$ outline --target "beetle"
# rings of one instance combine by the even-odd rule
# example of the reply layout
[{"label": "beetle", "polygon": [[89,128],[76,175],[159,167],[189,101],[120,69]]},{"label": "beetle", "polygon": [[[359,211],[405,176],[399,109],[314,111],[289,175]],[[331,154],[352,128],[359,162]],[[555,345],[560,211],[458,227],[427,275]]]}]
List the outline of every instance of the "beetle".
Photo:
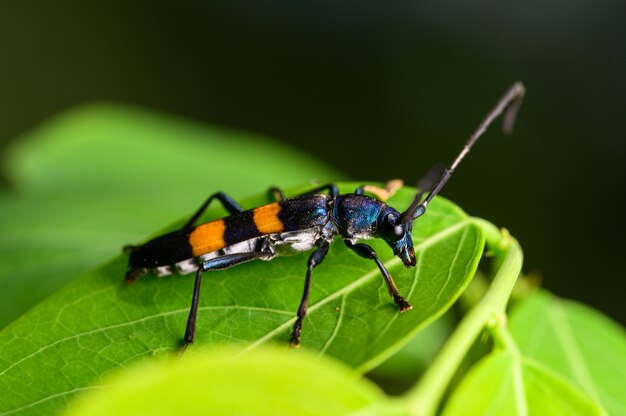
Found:
[{"label": "beetle", "polygon": [[[308,259],[303,293],[289,341],[292,346],[299,346],[303,320],[307,311],[313,269],[322,263],[334,238],[339,236],[348,248],[360,256],[375,262],[381,273],[389,293],[401,313],[410,310],[412,306],[399,292],[391,276],[373,249],[361,240],[382,238],[407,268],[415,266],[416,261],[411,234],[414,220],[425,214],[428,205],[448,181],[457,167],[494,119],[504,113],[503,129],[506,134],[511,132],[515,116],[525,92],[523,84],[517,81],[506,92],[470,137],[451,165],[435,175],[433,171],[418,183],[418,191],[409,207],[402,212],[384,203],[403,183],[398,180],[389,182],[385,188],[363,185],[353,193],[340,194],[335,184],[321,186],[302,195],[288,198],[277,188],[269,189],[277,201],[246,211],[233,199],[220,191],[210,196],[180,229],[155,238],[140,246],[127,246],[126,251],[130,254],[125,281],[130,283],[149,272],[160,276],[195,273],[193,295],[181,351],[194,342],[201,280],[204,271],[226,269],[251,260],[270,260],[279,255],[294,254],[314,249]],[[196,225],[197,221],[213,201],[219,201],[229,213],[227,217]],[[365,191],[377,197],[367,196]]]}]

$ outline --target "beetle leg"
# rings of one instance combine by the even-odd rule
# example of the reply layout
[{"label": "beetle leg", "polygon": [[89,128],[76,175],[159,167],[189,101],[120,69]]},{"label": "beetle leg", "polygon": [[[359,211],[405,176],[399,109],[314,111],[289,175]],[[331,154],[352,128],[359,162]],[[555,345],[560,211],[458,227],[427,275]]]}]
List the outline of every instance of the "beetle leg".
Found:
[{"label": "beetle leg", "polygon": [[285,198],[283,191],[280,188],[276,187],[272,187],[268,189],[268,194],[274,198],[276,202],[284,200]]},{"label": "beetle leg", "polygon": [[209,260],[203,263],[196,272],[193,295],[183,343],[179,350],[180,355],[184,352],[189,344],[193,343],[195,339],[196,325],[196,321],[198,309],[198,304],[202,273],[208,270],[219,270],[228,268],[255,259],[262,259],[267,260],[272,257],[272,253],[260,251],[259,252],[241,253],[220,256]]},{"label": "beetle leg", "polygon": [[383,188],[377,186],[371,185],[363,185],[355,190],[355,194],[361,195],[365,192],[371,193],[376,196],[379,200],[384,202],[393,196],[404,184],[401,179],[394,179],[389,181],[385,184]]},{"label": "beetle leg", "polygon": [[393,299],[395,304],[399,307],[400,312],[404,312],[413,308],[409,302],[404,299],[400,294],[391,276],[378,257],[375,251],[369,245],[361,243],[355,244],[348,240],[344,240],[345,245],[361,257],[374,260],[382,274],[388,289],[390,295]]},{"label": "beetle leg", "polygon": [[[297,195],[300,196],[316,194],[320,193],[326,190],[331,198],[335,198],[339,193],[338,187],[334,184],[325,184],[327,185],[320,186],[313,189],[304,193]],[[285,197],[281,189],[273,187],[268,190],[268,193],[272,196],[278,201],[285,199]]]},{"label": "beetle leg", "polygon": [[319,248],[311,254],[308,260],[308,266],[303,294],[297,314],[297,319],[294,325],[289,342],[293,347],[299,347],[303,320],[307,312],[310,290],[312,270],[323,261],[328,252],[330,244],[327,240],[322,240],[319,244]]},{"label": "beetle leg", "polygon": [[[328,184],[318,187],[299,195],[300,196],[305,195],[309,195],[319,193],[322,191],[327,191],[331,197],[336,197],[339,193],[338,187],[334,184]],[[268,194],[272,196],[276,201],[281,201],[285,198],[284,194],[280,188],[276,187],[272,187],[268,189]]]},{"label": "beetle leg", "polygon": [[204,212],[213,200],[216,199],[221,202],[225,209],[231,214],[239,213],[243,211],[243,209],[236,201],[226,194],[222,192],[217,192],[209,197],[187,222],[182,228],[186,228],[192,226]]},{"label": "beetle leg", "polygon": [[319,193],[322,191],[328,191],[328,193],[332,198],[336,197],[339,193],[339,191],[337,185],[333,184],[327,184],[313,189],[301,195],[307,195]]}]

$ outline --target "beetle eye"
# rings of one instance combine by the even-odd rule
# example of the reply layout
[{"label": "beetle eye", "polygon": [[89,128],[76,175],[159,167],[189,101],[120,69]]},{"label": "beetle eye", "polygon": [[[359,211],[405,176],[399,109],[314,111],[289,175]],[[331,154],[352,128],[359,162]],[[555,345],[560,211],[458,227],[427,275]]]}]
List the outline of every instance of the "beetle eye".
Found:
[{"label": "beetle eye", "polygon": [[383,232],[387,239],[394,242],[397,241],[403,237],[405,233],[405,224],[400,223],[400,218],[392,214],[386,215],[386,222],[382,223]]}]

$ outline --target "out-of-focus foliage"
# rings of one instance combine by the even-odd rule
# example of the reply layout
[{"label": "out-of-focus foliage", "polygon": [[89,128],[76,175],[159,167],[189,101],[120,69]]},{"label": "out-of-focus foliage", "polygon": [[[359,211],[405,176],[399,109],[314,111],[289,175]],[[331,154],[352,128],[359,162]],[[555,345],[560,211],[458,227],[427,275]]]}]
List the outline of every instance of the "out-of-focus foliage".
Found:
[{"label": "out-of-focus foliage", "polygon": [[[131,367],[129,372],[117,372],[114,377],[109,377],[106,388],[85,394],[68,412],[67,416],[98,415],[149,415],[153,416],[178,414],[193,415],[348,415],[385,402],[385,397],[374,385],[351,374],[348,367],[343,366],[332,360],[302,351],[286,353],[284,348],[264,348],[239,356],[236,350],[215,348],[202,350],[186,356],[180,361],[175,360],[147,361]],[[376,415],[387,414],[382,406],[377,406],[378,412],[358,413]]]},{"label": "out-of-focus foliage", "polygon": [[545,292],[541,292],[528,298],[515,308],[511,316],[511,332],[523,355],[558,373],[575,384],[604,406],[609,414],[614,415],[626,414],[626,402],[623,383],[626,372],[626,334],[623,328],[607,317],[587,306],[573,301],[564,300]]},{"label": "out-of-focus foliage", "polygon": [[0,327],[5,325],[79,273],[87,270],[118,253],[124,244],[138,243],[167,224],[193,212],[211,192],[224,191],[236,197],[265,190],[271,185],[292,186],[317,178],[321,180],[337,180],[342,176],[335,170],[287,146],[257,135],[198,125],[191,122],[128,107],[101,105],[89,105],[61,114],[21,138],[6,154],[2,163],[14,189],[0,193],[0,292],[4,295],[0,307]]}]

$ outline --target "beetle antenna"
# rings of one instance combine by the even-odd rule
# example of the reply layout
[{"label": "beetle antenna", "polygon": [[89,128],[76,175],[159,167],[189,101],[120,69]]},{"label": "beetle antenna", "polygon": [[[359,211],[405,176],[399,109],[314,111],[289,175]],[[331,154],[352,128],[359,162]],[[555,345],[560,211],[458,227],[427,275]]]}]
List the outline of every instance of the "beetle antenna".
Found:
[{"label": "beetle antenna", "polygon": [[[417,208],[421,201],[424,195],[428,193],[429,191],[445,171],[445,164],[439,163],[430,168],[427,172],[419,181],[416,187],[418,190],[411,205],[409,207],[405,212],[414,212]],[[410,222],[413,220],[412,216],[407,215],[407,221]],[[405,222],[402,218],[401,222]],[[404,213],[401,215],[404,217]]]},{"label": "beetle antenna", "polygon": [[469,138],[461,151],[450,166],[444,170],[437,181],[433,185],[424,201],[420,202],[425,192],[420,190],[407,210],[402,213],[401,220],[402,223],[407,223],[412,221],[425,213],[427,206],[431,201],[440,191],[450,178],[457,167],[478,140],[497,117],[504,113],[503,132],[508,135],[512,130],[517,112],[520,106],[525,93],[525,89],[522,83],[518,81],[512,85],[497,103],[495,107],[491,110]]}]

